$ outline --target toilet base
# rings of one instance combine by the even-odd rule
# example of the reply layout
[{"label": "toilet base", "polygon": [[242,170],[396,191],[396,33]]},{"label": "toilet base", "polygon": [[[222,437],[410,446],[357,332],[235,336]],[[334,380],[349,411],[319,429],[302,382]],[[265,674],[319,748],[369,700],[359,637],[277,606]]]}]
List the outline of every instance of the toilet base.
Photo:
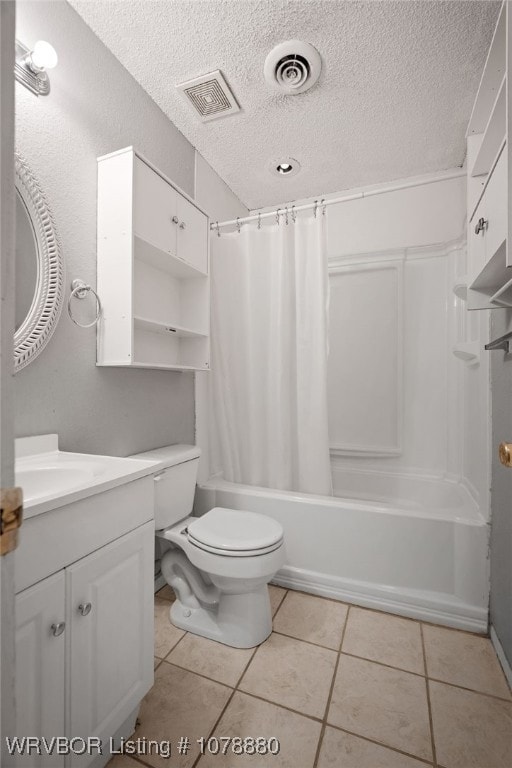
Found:
[{"label": "toilet base", "polygon": [[178,628],[233,647],[242,648],[250,648],[261,644],[272,632],[272,620],[268,586],[264,583],[253,591],[240,594],[222,594],[216,608],[192,607],[183,605],[178,598],[171,606],[170,617],[172,624]]}]

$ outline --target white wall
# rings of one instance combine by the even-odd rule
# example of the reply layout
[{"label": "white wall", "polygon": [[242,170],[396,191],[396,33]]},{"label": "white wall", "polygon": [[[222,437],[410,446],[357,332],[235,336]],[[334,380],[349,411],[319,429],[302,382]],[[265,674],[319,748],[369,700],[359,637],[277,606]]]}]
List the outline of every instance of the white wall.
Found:
[{"label": "white wall", "polygon": [[[198,203],[209,215],[212,221],[222,221],[245,216],[249,213],[246,208],[198,152],[196,152],[195,171],[195,198]],[[202,451],[198,477],[199,482],[205,482],[215,469],[211,461],[209,418],[210,388],[209,390],[210,372],[196,372],[195,378],[196,419],[195,424],[195,441]],[[217,237],[213,232],[211,237]]]},{"label": "white wall", "polygon": [[[51,94],[38,98],[16,83],[17,145],[45,190],[54,214],[66,267],[66,300],[71,279],[81,278],[96,285],[96,157],[132,144],[189,193],[194,193],[194,149],[67,3],[59,2],[22,2],[17,4],[17,36],[29,47],[42,38],[54,44],[60,63],[51,73]],[[192,374],[149,370],[120,370],[95,367],[95,330],[75,327],[64,310],[53,338],[40,357],[16,376],[16,435],[58,432],[64,449],[124,455],[175,442],[192,442],[194,435],[194,387]]]}]

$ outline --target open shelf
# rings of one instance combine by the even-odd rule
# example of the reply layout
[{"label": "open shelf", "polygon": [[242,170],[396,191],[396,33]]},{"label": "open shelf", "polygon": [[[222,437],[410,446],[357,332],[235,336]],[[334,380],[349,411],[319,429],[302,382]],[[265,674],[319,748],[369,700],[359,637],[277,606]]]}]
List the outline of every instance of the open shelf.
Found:
[{"label": "open shelf", "polygon": [[188,279],[202,277],[206,277],[206,273],[202,272],[191,265],[175,256],[160,249],[138,235],[134,232],[134,257],[156,268],[169,274],[178,279]]},{"label": "open shelf", "polygon": [[488,54],[467,130],[467,135],[484,133],[501,85],[506,72],[506,48],[507,4],[505,1],[502,6]]},{"label": "open shelf", "polygon": [[479,343],[474,341],[462,342],[453,346],[452,351],[454,356],[470,365],[475,365],[479,363],[480,357],[480,352]]},{"label": "open shelf", "polygon": [[498,306],[505,307],[512,307],[512,277],[489,298],[490,302]]},{"label": "open shelf", "polygon": [[488,174],[494,163],[494,161],[503,142],[506,134],[506,77],[503,77],[500,87],[487,122],[480,146],[471,170],[471,176],[477,176]]},{"label": "open shelf", "polygon": [[140,329],[157,333],[166,334],[171,333],[177,337],[190,338],[198,337],[202,338],[206,338],[207,334],[171,323],[166,323],[138,316],[134,316],[135,327]]}]

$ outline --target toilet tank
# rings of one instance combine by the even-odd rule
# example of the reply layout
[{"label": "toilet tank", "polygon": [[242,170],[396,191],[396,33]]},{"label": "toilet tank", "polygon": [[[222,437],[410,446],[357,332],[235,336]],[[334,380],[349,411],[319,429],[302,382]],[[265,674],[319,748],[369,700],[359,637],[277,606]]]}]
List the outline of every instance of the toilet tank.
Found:
[{"label": "toilet tank", "polygon": [[192,513],[199,460],[201,451],[198,447],[182,444],[176,444],[134,455],[132,458],[146,459],[158,462],[154,469],[155,495],[155,530],[160,530],[176,523]]}]

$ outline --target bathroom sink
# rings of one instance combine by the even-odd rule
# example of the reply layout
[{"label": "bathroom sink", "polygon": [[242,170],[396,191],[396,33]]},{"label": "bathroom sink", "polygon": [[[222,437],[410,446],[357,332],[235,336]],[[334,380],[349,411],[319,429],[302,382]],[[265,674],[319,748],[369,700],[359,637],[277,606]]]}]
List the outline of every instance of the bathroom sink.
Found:
[{"label": "bathroom sink", "polygon": [[135,459],[58,451],[58,435],[47,435],[30,438],[23,438],[16,440],[16,452],[15,475],[16,484],[22,488],[23,492],[25,517],[29,517],[80,499],[152,473],[155,462],[150,460]]}]

